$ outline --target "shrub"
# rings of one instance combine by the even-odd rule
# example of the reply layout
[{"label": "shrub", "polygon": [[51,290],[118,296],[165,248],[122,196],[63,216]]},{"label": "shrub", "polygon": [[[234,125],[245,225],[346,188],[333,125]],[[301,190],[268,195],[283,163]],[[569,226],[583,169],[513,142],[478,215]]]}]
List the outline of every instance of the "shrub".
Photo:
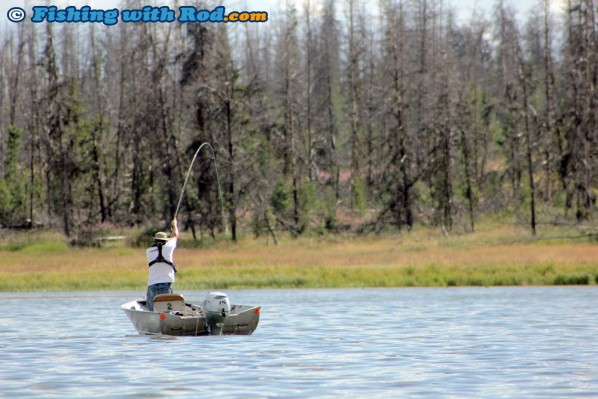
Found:
[{"label": "shrub", "polygon": [[554,280],[554,285],[588,285],[590,282],[590,275],[571,274],[573,275],[561,275],[556,276]]}]

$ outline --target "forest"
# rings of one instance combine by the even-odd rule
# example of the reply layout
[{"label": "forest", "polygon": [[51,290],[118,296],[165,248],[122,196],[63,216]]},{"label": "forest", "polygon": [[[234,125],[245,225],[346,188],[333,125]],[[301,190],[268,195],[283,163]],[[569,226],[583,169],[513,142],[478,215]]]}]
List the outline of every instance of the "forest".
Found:
[{"label": "forest", "polygon": [[[269,236],[350,232],[408,231],[418,224],[436,226],[447,234],[456,229],[474,232],[481,218],[512,215],[533,234],[545,224],[592,222],[596,216],[598,172],[598,6],[595,0],[567,0],[562,7],[552,7],[550,0],[540,0],[536,12],[521,16],[502,0],[496,2],[490,15],[479,12],[463,21],[441,0],[380,0],[373,9],[358,0],[307,0],[303,5],[283,4],[266,22],[239,24],[216,23],[40,24],[13,24],[0,32],[0,228],[51,228],[81,242],[106,226],[148,229],[167,225],[174,214],[190,161],[201,143],[210,142],[216,155],[204,150],[195,163],[178,217],[179,225],[199,240],[218,236],[226,229],[235,241],[240,235]],[[135,2],[124,0],[123,9]]]}]

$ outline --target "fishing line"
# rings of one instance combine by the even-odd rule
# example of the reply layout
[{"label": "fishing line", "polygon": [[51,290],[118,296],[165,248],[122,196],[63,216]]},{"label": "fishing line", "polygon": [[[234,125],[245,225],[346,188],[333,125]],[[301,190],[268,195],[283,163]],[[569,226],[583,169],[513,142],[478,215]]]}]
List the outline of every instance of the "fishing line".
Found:
[{"label": "fishing line", "polygon": [[176,219],[183,197],[188,181],[192,167],[198,155],[204,146],[207,146],[211,150],[215,168],[217,180],[219,197],[220,201],[222,217],[222,221],[224,225],[225,229],[225,234],[228,235],[228,227],[225,220],[224,209],[224,204],[218,171],[215,157],[215,153],[213,148],[208,142],[204,142],[206,143],[201,144],[195,153],[188,169],[184,183],[181,192],[175,213],[173,219]]}]

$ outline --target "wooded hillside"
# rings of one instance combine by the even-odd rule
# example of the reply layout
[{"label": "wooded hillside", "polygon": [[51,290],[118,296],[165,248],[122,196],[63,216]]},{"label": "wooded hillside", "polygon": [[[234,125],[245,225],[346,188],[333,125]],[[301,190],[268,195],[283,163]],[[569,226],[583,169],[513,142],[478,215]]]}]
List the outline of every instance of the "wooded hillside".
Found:
[{"label": "wooded hillside", "polygon": [[[473,15],[469,21],[459,22],[440,0],[383,0],[375,11],[354,0],[313,2],[300,10],[289,6],[260,24],[119,24],[109,27],[98,24],[14,24],[0,34],[0,226],[51,226],[75,238],[100,226],[162,226],[173,216],[189,163],[200,143],[209,142],[214,147],[228,225],[235,238],[242,230],[264,235],[283,230],[297,236],[311,230],[337,231],[350,223],[357,232],[386,228],[409,229],[416,223],[432,224],[449,231],[458,223],[473,231],[480,215],[515,212],[534,234],[539,223],[586,221],[595,215],[598,177],[598,28],[596,0],[570,0],[562,13],[550,13],[549,0],[544,0],[526,20],[498,1],[493,15]],[[217,234],[222,225],[215,170],[209,151],[202,152],[193,170],[178,220],[195,234]]]}]

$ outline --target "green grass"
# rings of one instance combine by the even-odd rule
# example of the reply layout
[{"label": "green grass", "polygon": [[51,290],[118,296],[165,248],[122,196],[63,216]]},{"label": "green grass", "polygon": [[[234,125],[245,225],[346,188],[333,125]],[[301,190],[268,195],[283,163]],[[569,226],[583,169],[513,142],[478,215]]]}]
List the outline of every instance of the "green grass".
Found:
[{"label": "green grass", "polygon": [[58,241],[44,240],[44,241],[22,244],[13,245],[8,247],[8,250],[13,252],[18,251],[28,254],[36,254],[41,255],[49,253],[61,253],[65,254],[69,251],[69,247],[67,243]]},{"label": "green grass", "polygon": [[0,251],[16,252],[42,255],[46,253],[67,253],[70,248],[66,239],[59,235],[54,233],[34,233],[30,234],[26,233],[14,237],[4,244],[0,244]]},{"label": "green grass", "polygon": [[[541,234],[532,239],[527,230],[518,226],[500,226],[493,228],[485,228],[473,234],[456,234],[446,237],[436,229],[420,227],[410,233],[355,237],[305,237],[298,239],[280,238],[278,246],[260,239],[245,238],[237,244],[222,242],[197,248],[183,244],[174,255],[178,270],[176,289],[308,288],[380,287],[520,286],[527,285],[598,285],[598,245],[595,241],[563,238],[576,232],[556,229],[543,229]],[[45,234],[14,236],[0,244],[0,291],[56,291],[145,290],[147,278],[144,249],[121,246],[105,248],[73,248],[59,235]],[[183,233],[182,240],[189,244],[190,237]]]}]

